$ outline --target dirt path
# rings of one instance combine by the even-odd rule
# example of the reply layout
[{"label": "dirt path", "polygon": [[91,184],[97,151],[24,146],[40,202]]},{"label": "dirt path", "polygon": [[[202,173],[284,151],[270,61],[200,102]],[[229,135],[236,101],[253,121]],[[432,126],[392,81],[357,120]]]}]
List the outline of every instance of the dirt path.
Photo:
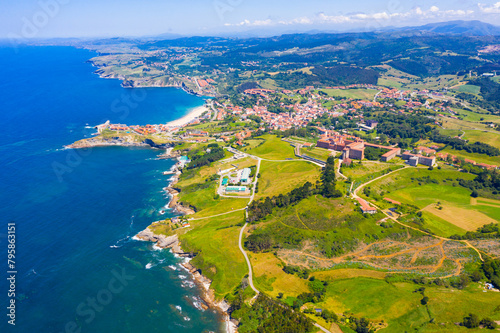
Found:
[{"label": "dirt path", "polygon": [[[396,223],[400,224],[400,225],[413,230],[418,231],[422,233],[431,237],[446,241],[460,242],[473,249],[477,252],[481,261],[485,261],[484,260],[479,250],[472,245],[466,240],[455,240],[435,235],[414,227],[405,224],[399,221],[394,216],[390,215],[372,202],[368,200],[365,200],[368,202],[374,207],[381,211],[385,215]],[[407,167],[400,169],[396,170],[389,173],[376,178],[368,182],[363,184],[356,188],[352,194],[353,198],[358,198],[359,196],[357,194],[360,189],[373,182],[394,173],[405,169]]]}]

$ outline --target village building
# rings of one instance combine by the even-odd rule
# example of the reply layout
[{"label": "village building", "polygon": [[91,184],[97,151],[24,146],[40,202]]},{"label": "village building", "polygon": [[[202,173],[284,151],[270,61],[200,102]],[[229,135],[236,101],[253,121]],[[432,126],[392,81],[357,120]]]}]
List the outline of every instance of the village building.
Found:
[{"label": "village building", "polygon": [[366,214],[375,214],[377,211],[377,209],[373,207],[370,206],[365,200],[361,198],[357,198],[357,200],[363,213]]},{"label": "village building", "polygon": [[436,158],[435,156],[429,156],[429,157],[418,154],[413,154],[409,152],[405,152],[401,155],[402,159],[408,161],[408,163],[412,166],[416,166],[420,164],[427,166],[433,166],[435,164]]}]

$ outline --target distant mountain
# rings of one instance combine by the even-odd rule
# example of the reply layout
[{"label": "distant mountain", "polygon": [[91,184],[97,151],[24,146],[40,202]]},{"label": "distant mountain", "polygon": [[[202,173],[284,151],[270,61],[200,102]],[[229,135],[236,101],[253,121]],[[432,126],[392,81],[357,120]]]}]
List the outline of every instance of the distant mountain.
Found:
[{"label": "distant mountain", "polygon": [[493,35],[497,36],[500,35],[500,27],[490,24],[475,20],[475,21],[460,21],[451,21],[447,22],[433,23],[421,26],[415,27],[409,27],[401,29],[395,29],[395,30],[418,31],[425,31],[437,33],[442,34],[447,34],[469,36],[488,36]]}]

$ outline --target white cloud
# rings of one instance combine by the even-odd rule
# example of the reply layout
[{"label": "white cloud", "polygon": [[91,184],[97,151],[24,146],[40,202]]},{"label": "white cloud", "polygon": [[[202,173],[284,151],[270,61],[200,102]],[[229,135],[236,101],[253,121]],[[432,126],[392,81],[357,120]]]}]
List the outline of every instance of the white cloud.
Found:
[{"label": "white cloud", "polygon": [[[354,13],[343,15],[328,15],[322,12],[313,17],[301,17],[288,20],[271,20],[273,19],[251,21],[247,20],[234,24],[224,24],[227,26],[265,26],[288,25],[334,24],[359,23],[373,24],[374,23],[381,26],[391,24],[403,23],[407,20],[414,19],[418,20],[441,19],[460,17],[468,17],[473,15],[475,11],[470,9],[466,10],[462,9],[454,10],[442,10],[436,6],[432,6],[428,9],[423,9],[420,7],[415,7],[409,11],[405,12],[396,12],[392,13],[387,11],[372,13]],[[500,1],[491,6],[478,4],[482,12],[493,13],[500,13]]]},{"label": "white cloud", "polygon": [[498,2],[490,6],[486,5],[487,4],[478,3],[478,6],[483,13],[487,13],[489,14],[493,13],[497,14],[500,13],[500,2]]}]

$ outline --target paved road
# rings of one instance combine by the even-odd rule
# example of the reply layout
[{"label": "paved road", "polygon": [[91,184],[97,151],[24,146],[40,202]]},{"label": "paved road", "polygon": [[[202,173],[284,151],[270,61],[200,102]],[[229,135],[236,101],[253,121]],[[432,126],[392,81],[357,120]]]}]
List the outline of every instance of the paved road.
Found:
[{"label": "paved road", "polygon": [[[247,254],[242,245],[242,240],[245,228],[247,227],[248,223],[245,223],[240,231],[238,244],[239,248],[245,259],[247,263],[249,274],[248,272],[248,277],[249,285],[256,294],[254,299],[260,294],[259,290],[254,286],[253,279],[253,273],[251,263]],[[245,214],[248,219],[248,212],[247,208],[253,201],[255,196],[255,192],[258,181],[258,176],[260,172],[261,163],[263,159],[259,157],[244,153],[237,151],[250,157],[258,160],[256,172],[256,176],[255,180],[253,184],[252,194],[250,198],[249,202],[246,208],[239,210],[245,210]],[[316,323],[313,325],[326,333],[330,333],[330,331]],[[283,161],[278,161],[268,160],[275,162],[289,162],[289,160]],[[304,160],[294,160],[297,161],[302,161],[314,163],[315,162]],[[234,212],[234,211],[228,213],[216,215],[216,216],[228,214]],[[236,151],[235,149],[232,150]]]},{"label": "paved road", "polygon": [[245,223],[245,224],[242,228],[239,235],[239,248],[242,253],[244,256],[248,266],[249,271],[248,278],[249,284],[250,286],[254,291],[257,295],[256,296],[260,293],[255,287],[253,283],[253,278],[252,267],[249,259],[247,254],[243,248],[242,245],[242,239],[244,231],[248,223]]},{"label": "paved road", "polygon": [[343,160],[339,159],[338,162],[337,170],[336,170],[338,175],[339,175],[343,178],[347,180],[349,178],[347,177],[340,172],[342,171],[340,171]]},{"label": "paved road", "polygon": [[331,331],[330,331],[316,323],[313,324],[313,325],[318,328],[322,331],[326,333],[331,333]]},{"label": "paved road", "polygon": [[233,213],[239,211],[241,211],[246,210],[246,206],[245,208],[238,209],[223,213],[215,215],[205,217],[195,218],[191,218],[187,220],[193,220],[191,221],[198,220],[208,219],[211,218],[221,216]]}]

